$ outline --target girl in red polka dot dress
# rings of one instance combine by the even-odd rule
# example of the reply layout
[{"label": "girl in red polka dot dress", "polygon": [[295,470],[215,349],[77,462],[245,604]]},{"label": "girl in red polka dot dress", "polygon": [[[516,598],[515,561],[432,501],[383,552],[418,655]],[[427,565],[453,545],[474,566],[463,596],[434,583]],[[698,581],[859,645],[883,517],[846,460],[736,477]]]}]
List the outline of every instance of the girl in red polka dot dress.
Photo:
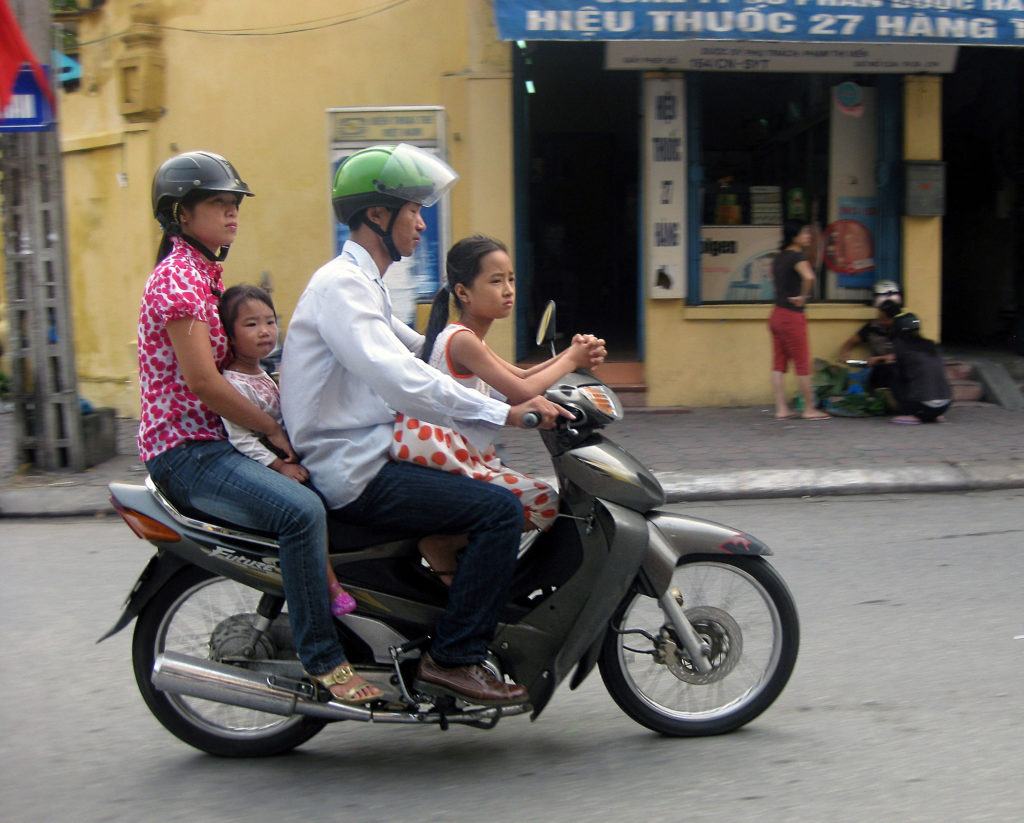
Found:
[{"label": "girl in red polka dot dress", "polygon": [[[575,335],[569,348],[544,363],[523,370],[499,358],[484,342],[493,321],[510,316],[514,306],[515,276],[506,245],[495,239],[478,235],[458,241],[447,255],[446,282],[434,298],[421,357],[431,365],[452,376],[455,380],[484,394],[502,397],[514,406],[542,393],[568,372],[601,364],[606,354],[604,341],[589,335]],[[456,431],[398,414],[391,457],[457,473],[509,488],[522,502],[524,509],[524,531],[549,529],[558,512],[558,494],[549,486],[502,464],[492,444],[481,452]],[[419,548],[430,568],[449,584],[458,549],[465,545],[465,539],[439,536],[422,539]],[[448,324],[450,298],[455,301],[460,321]]]}]

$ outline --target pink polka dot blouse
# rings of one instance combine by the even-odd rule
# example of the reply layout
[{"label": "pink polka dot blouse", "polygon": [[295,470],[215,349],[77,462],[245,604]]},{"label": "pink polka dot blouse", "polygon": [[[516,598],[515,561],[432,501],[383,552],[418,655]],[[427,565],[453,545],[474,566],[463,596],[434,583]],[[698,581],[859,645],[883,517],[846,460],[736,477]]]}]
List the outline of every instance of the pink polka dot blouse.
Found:
[{"label": "pink polka dot blouse", "polygon": [[138,345],[141,410],[138,443],[141,460],[148,460],[186,440],[218,440],[227,438],[220,419],[187,388],[166,329],[167,322],[188,318],[207,325],[215,362],[221,370],[230,360],[228,341],[220,321],[218,307],[219,295],[223,290],[220,264],[209,261],[193,247],[179,237],[173,237],[173,251],[157,265],[148,278],[142,298],[138,330]]}]

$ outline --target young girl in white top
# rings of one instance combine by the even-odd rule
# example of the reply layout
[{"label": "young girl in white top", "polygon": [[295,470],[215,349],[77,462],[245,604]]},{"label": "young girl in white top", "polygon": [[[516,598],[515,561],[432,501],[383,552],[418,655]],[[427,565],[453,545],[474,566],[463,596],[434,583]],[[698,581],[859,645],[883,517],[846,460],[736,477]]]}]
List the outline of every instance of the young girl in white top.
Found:
[{"label": "young girl in white top", "polygon": [[[458,381],[485,394],[500,396],[514,406],[542,393],[564,375],[576,369],[595,366],[603,362],[606,353],[603,340],[587,335],[575,335],[569,348],[545,362],[525,370],[500,359],[484,342],[494,320],[509,317],[514,307],[515,275],[507,248],[501,241],[478,234],[458,241],[447,254],[446,282],[434,299],[420,357]],[[455,431],[398,415],[392,457],[459,473],[509,488],[523,502],[525,531],[549,529],[558,512],[558,494],[549,486],[503,465],[492,444],[481,452]],[[445,583],[449,583],[455,566],[455,554],[465,541],[442,536],[422,539],[419,549],[430,567]],[[460,322],[448,324],[450,298],[454,298]]]},{"label": "young girl in white top", "polygon": [[[272,352],[278,342],[278,330],[275,310],[269,294],[256,286],[238,285],[226,290],[220,298],[220,317],[231,347],[233,360],[223,371],[224,378],[250,401],[277,421],[281,423],[280,394],[277,384],[260,365],[260,361]],[[239,452],[300,483],[306,483],[309,478],[308,471],[298,463],[287,462],[255,432],[222,417],[230,442]],[[342,588],[329,561],[327,571],[332,614],[340,616],[355,610],[355,599]]]}]

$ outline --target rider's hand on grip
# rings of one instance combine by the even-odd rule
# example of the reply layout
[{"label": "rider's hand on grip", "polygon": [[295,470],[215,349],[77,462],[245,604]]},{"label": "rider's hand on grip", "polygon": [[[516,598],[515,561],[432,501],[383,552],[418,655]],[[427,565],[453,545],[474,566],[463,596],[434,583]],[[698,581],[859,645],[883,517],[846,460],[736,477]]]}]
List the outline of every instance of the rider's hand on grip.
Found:
[{"label": "rider's hand on grip", "polygon": [[[520,404],[511,407],[506,424],[522,428],[530,428],[537,427],[547,429],[553,428],[557,419],[562,416],[571,420],[575,419],[571,412],[556,404],[549,401],[542,397],[537,396]],[[539,424],[534,416],[539,416]]]}]

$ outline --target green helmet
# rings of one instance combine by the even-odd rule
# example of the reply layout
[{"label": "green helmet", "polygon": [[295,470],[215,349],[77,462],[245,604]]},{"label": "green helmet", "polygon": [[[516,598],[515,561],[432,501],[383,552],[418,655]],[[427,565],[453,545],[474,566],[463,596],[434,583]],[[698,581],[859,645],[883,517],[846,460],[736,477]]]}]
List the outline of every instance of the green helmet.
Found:
[{"label": "green helmet", "polygon": [[373,146],[356,152],[340,163],[334,178],[332,197],[336,218],[343,223],[349,223],[353,216],[373,206],[383,206],[397,210],[407,201],[430,207],[457,182],[458,175],[450,166],[438,157],[423,149],[406,144]]}]

